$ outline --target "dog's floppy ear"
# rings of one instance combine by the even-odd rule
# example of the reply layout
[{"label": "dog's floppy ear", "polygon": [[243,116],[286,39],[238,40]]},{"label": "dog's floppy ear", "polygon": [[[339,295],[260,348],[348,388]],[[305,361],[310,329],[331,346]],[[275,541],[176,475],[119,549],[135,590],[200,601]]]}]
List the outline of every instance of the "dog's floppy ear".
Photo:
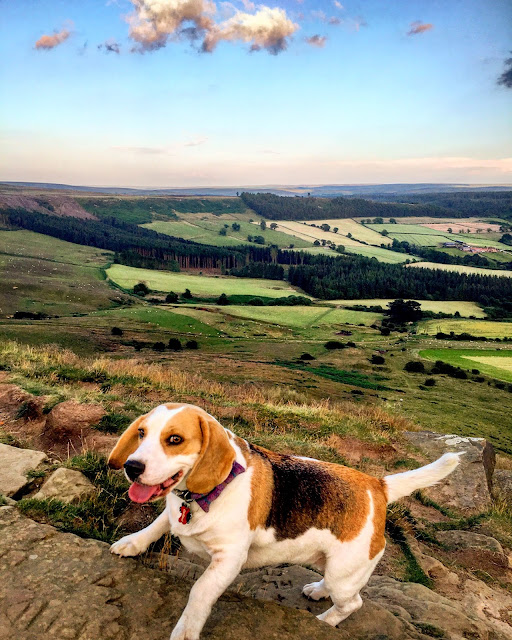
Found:
[{"label": "dog's floppy ear", "polygon": [[188,490],[193,493],[206,494],[211,492],[214,488],[225,480],[231,471],[236,454],[223,427],[213,417],[201,412],[198,416],[202,437],[202,444],[198,459],[187,478],[186,482]]},{"label": "dog's floppy ear", "polygon": [[125,431],[121,436],[109,456],[108,461],[109,468],[117,469],[121,469],[129,456],[137,449],[139,443],[138,430],[140,424],[146,416],[141,416],[134,421]]}]

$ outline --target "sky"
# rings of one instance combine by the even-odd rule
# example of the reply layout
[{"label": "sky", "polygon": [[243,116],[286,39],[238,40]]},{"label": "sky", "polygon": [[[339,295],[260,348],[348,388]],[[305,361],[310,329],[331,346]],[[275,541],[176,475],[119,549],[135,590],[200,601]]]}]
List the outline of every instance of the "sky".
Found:
[{"label": "sky", "polygon": [[441,182],[481,184],[512,184],[512,3],[507,0],[264,0],[264,4],[246,0],[0,0],[0,180],[46,182],[101,186],[168,187]]}]

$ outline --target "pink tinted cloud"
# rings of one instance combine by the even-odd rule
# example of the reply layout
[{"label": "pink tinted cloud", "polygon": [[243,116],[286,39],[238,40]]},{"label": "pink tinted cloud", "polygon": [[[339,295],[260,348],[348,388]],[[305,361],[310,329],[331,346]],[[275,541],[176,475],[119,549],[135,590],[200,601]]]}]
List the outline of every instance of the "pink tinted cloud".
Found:
[{"label": "pink tinted cloud", "polygon": [[60,32],[56,32],[52,35],[44,35],[39,38],[35,44],[35,49],[49,50],[53,49],[67,40],[71,34],[69,30],[64,28]]},{"label": "pink tinted cloud", "polygon": [[424,23],[420,21],[415,21],[410,24],[410,29],[407,33],[408,36],[420,34],[428,31],[432,29],[434,25],[431,23]]}]

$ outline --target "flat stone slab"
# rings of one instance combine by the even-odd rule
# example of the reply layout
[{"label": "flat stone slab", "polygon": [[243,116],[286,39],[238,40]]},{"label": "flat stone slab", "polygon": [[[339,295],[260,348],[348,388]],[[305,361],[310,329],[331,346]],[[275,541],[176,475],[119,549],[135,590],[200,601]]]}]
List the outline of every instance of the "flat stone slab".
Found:
[{"label": "flat stone slab", "polygon": [[[39,640],[43,638],[63,640],[167,640],[186,603],[192,583],[146,567],[140,561],[111,555],[108,544],[59,532],[53,527],[37,523],[19,514],[15,507],[0,506],[0,640]],[[319,621],[309,613],[228,593],[216,604],[201,636],[202,640],[251,640],[258,638],[269,640],[348,640],[349,636]]]},{"label": "flat stone slab", "polygon": [[446,507],[453,508],[465,514],[487,511],[491,507],[492,501],[491,493],[492,487],[492,480],[495,464],[495,454],[493,446],[483,438],[448,435],[425,431],[419,432],[404,432],[405,437],[423,452],[430,462],[434,461],[446,452],[464,452],[459,465],[455,471],[435,486],[421,490],[429,497]]},{"label": "flat stone slab", "polygon": [[52,473],[37,493],[33,497],[40,500],[50,498],[54,498],[67,503],[71,503],[92,495],[96,492],[94,485],[79,471],[65,468],[59,468]]},{"label": "flat stone slab", "polygon": [[449,530],[447,531],[438,531],[436,534],[437,538],[450,549],[480,549],[493,553],[504,554],[503,549],[499,541],[491,537],[469,531],[461,530]]},{"label": "flat stone slab", "polygon": [[14,447],[8,445],[0,444],[0,494],[10,497],[16,494],[30,483],[30,479],[27,479],[26,474],[28,471],[37,469],[47,458],[44,452]]}]

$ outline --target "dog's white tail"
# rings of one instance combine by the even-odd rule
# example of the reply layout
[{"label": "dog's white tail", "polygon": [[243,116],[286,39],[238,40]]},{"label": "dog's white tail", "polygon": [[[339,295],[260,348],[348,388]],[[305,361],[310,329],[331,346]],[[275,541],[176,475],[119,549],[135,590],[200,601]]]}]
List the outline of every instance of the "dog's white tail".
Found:
[{"label": "dog's white tail", "polygon": [[460,456],[464,453],[447,453],[432,463],[417,469],[384,477],[384,482],[387,489],[388,500],[388,504],[402,497],[409,495],[419,489],[428,487],[435,484],[450,474],[458,465]]}]

